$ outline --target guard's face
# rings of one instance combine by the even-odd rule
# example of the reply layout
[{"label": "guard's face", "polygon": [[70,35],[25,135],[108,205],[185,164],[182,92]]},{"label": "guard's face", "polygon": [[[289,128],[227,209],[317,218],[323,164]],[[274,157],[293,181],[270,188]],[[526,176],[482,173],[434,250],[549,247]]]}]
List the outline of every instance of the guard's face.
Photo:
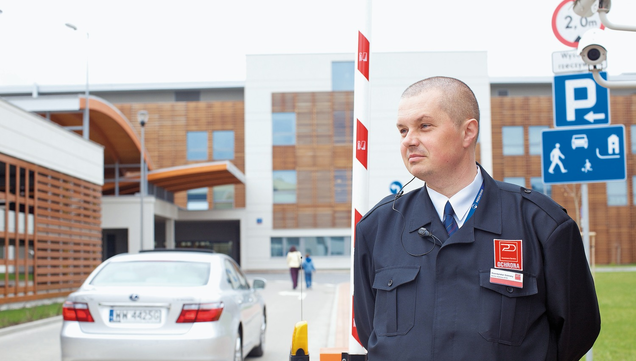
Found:
[{"label": "guard's face", "polygon": [[439,91],[432,89],[413,97],[402,99],[399,105],[398,112],[397,128],[401,135],[400,150],[405,165],[411,174],[422,180],[433,183],[452,175],[462,156],[463,148],[462,130],[457,128],[451,118],[438,105],[438,100],[441,95]]}]

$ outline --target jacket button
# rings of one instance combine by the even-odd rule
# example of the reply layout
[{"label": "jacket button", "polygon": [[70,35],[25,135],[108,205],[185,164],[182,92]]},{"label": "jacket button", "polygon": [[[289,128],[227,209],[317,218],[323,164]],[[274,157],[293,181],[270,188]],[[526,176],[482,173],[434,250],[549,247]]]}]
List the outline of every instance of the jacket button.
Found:
[{"label": "jacket button", "polygon": [[389,288],[391,285],[392,287],[393,281],[393,280],[390,280],[388,283]]},{"label": "jacket button", "polygon": [[524,191],[526,194],[530,194],[531,192],[531,190],[529,189],[524,189]]},{"label": "jacket button", "polygon": [[510,287],[507,287],[506,289],[508,293],[512,293],[514,292],[514,288]]}]

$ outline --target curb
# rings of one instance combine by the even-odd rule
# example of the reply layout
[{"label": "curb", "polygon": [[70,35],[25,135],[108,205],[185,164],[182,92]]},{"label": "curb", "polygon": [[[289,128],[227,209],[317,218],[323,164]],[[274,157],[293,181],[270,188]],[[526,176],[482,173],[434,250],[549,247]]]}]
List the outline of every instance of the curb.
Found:
[{"label": "curb", "polygon": [[56,316],[35,321],[25,323],[7,327],[0,328],[0,337],[3,336],[16,333],[22,331],[32,329],[38,327],[44,326],[58,322],[62,321],[62,315]]}]

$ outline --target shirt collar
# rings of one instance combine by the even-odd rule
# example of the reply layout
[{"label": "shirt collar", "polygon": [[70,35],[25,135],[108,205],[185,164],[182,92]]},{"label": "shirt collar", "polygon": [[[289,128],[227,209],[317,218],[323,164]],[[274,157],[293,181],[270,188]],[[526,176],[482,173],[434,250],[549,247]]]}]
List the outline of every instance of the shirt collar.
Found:
[{"label": "shirt collar", "polygon": [[451,204],[455,213],[454,217],[457,223],[458,227],[461,227],[466,220],[470,209],[480,189],[483,182],[483,178],[480,167],[477,167],[477,173],[473,181],[467,186],[455,194],[450,199],[443,195],[427,187],[428,194],[438,214],[439,218],[443,221],[444,212],[444,208],[447,201],[450,201]]}]

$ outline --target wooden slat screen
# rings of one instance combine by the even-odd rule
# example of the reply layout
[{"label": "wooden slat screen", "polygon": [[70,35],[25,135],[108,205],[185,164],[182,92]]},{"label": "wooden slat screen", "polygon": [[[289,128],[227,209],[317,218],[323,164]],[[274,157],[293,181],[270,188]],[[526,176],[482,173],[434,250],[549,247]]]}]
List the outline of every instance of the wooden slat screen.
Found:
[{"label": "wooden slat screen", "polygon": [[78,287],[101,261],[102,236],[101,227],[101,187],[97,185],[7,156],[0,154],[0,253],[0,304],[64,296]]},{"label": "wooden slat screen", "polygon": [[[351,180],[353,129],[353,92],[311,92],[307,93],[272,93],[272,112],[296,112],[296,146],[273,146],[273,170],[297,170],[297,202],[293,204],[274,204],[274,228],[347,228],[351,226]],[[344,191],[348,194],[345,202],[336,201],[335,177],[336,171],[349,170],[345,173],[347,178]]]}]

